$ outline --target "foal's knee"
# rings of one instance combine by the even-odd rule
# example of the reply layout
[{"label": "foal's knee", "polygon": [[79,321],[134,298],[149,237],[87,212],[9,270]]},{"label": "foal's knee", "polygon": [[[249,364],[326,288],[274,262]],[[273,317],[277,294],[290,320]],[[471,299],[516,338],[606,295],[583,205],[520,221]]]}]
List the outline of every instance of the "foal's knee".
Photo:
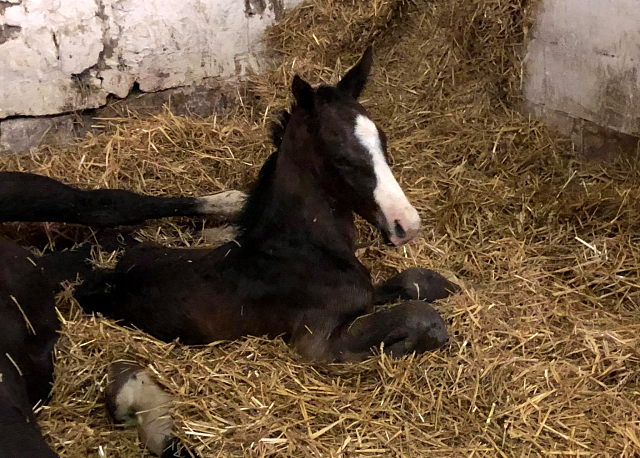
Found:
[{"label": "foal's knee", "polygon": [[327,333],[315,332],[309,329],[305,329],[290,342],[295,351],[307,361],[314,363],[330,363],[336,361],[336,356],[332,350],[332,346]]}]

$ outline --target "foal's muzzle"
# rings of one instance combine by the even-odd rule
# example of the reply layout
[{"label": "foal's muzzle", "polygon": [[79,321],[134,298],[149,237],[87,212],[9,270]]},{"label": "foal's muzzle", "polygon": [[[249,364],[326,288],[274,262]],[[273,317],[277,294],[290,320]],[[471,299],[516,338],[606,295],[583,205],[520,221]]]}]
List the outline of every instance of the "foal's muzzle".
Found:
[{"label": "foal's muzzle", "polygon": [[421,220],[417,211],[412,205],[404,205],[386,212],[381,210],[379,214],[377,227],[381,230],[386,243],[396,246],[400,246],[414,239],[419,234]]}]

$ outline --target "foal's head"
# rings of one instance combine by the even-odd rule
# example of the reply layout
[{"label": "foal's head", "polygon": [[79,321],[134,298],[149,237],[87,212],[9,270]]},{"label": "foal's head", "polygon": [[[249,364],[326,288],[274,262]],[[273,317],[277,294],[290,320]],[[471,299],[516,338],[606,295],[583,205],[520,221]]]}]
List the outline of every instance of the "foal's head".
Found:
[{"label": "foal's head", "polygon": [[381,231],[386,240],[396,246],[404,244],[416,236],[420,227],[420,218],[416,210],[409,202],[392,173],[386,159],[386,136],[368,116],[358,99],[367,81],[372,64],[372,51],[369,46],[359,62],[348,71],[336,86],[322,86],[315,89],[296,75],[291,86],[296,102],[289,125],[294,130],[288,138],[296,144],[300,140],[311,138],[315,151],[323,165],[325,182],[334,202],[357,213]]}]

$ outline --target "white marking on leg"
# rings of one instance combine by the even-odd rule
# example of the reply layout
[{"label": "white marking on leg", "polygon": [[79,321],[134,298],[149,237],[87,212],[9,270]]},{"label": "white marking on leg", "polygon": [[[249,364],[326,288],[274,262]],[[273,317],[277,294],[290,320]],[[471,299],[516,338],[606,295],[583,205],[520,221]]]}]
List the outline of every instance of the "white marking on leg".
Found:
[{"label": "white marking on leg", "polygon": [[198,209],[201,214],[209,214],[224,217],[229,217],[234,216],[240,212],[246,200],[246,194],[240,191],[233,190],[198,198]]},{"label": "white marking on leg", "polygon": [[[420,218],[416,209],[411,205],[394,176],[385,158],[379,133],[375,123],[365,116],[360,114],[356,117],[355,134],[361,145],[370,153],[376,178],[376,186],[374,192],[374,198],[384,215],[391,242],[396,245],[404,243],[412,239],[418,233],[420,226]],[[397,221],[406,233],[405,237],[401,237],[395,234],[395,225]]]},{"label": "white marking on leg", "polygon": [[203,229],[201,232],[201,237],[203,238],[204,242],[210,245],[218,246],[231,241],[235,239],[238,235],[238,228],[234,226],[230,226],[215,227]]},{"label": "white marking on leg", "polygon": [[[147,372],[142,370],[131,375],[118,391],[115,401],[116,408],[115,417],[121,421],[131,417],[130,413],[135,413],[135,418],[141,440],[151,452],[159,456],[161,455],[168,441],[172,437],[173,421],[170,415],[170,408],[173,398],[160,388]],[[126,423],[131,424],[131,420]]]}]

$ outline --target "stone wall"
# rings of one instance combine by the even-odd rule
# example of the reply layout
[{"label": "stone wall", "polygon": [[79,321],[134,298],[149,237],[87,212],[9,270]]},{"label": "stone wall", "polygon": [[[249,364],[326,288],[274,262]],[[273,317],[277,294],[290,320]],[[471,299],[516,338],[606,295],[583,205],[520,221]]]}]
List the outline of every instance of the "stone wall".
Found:
[{"label": "stone wall", "polygon": [[124,98],[133,90],[137,93],[147,93],[182,87],[198,86],[204,81],[210,81],[204,86],[212,88],[211,79],[222,81],[242,76],[249,69],[259,71],[264,63],[264,51],[259,40],[266,27],[278,19],[284,9],[297,4],[302,0],[0,0],[0,121],[0,146],[0,150],[18,150],[33,145],[33,139],[45,126],[58,128],[68,122],[69,118],[57,119],[57,115],[102,107],[111,97]]}]

